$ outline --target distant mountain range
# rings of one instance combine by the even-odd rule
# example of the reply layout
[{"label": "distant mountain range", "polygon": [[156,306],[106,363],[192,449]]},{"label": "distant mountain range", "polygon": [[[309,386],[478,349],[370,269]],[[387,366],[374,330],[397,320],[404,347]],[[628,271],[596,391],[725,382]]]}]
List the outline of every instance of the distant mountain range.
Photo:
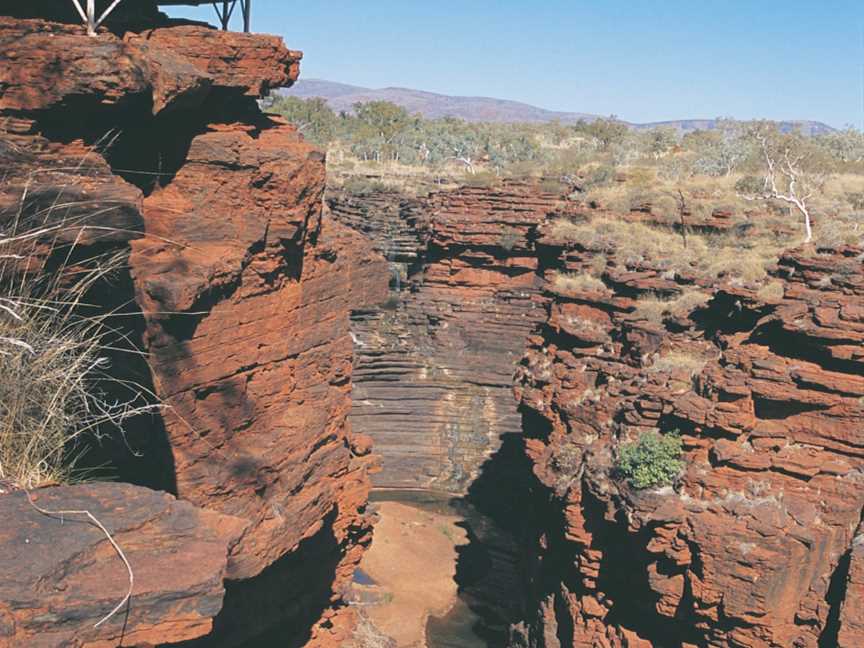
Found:
[{"label": "distant mountain range", "polygon": [[[350,112],[355,103],[384,100],[405,107],[411,114],[418,113],[429,119],[450,116],[473,122],[547,122],[558,120],[563,123],[574,123],[582,119],[589,121],[602,116],[594,114],[575,112],[564,112],[548,110],[520,102],[486,97],[474,97],[452,96],[405,88],[391,87],[379,89],[373,89],[317,79],[301,79],[291,88],[280,92],[286,95],[306,98],[319,97],[325,99],[333,110]],[[650,129],[659,126],[672,127],[683,133],[713,129],[717,123],[715,119],[684,119],[645,123],[627,123],[636,130]],[[805,120],[780,122],[782,131],[801,129],[805,134],[816,135],[834,131],[831,127],[821,122]]]}]

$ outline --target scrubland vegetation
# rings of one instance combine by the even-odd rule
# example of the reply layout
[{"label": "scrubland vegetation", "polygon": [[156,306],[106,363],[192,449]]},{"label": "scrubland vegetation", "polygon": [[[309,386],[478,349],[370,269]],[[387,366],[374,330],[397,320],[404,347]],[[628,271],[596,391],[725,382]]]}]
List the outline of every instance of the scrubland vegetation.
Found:
[{"label": "scrubland vegetation", "polygon": [[[686,274],[698,280],[726,279],[763,289],[768,269],[783,250],[811,240],[820,247],[862,243],[864,239],[864,134],[852,128],[812,137],[792,132],[780,133],[773,123],[717,119],[715,129],[682,134],[668,127],[638,132],[614,117],[569,125],[559,123],[533,124],[471,123],[452,118],[424,119],[388,102],[359,103],[351,114],[334,114],[323,100],[276,97],[269,101],[269,109],[286,115],[310,140],[329,150],[330,185],[359,195],[388,189],[420,193],[439,186],[494,186],[509,179],[533,178],[542,190],[582,204],[593,217],[584,222],[558,221],[556,234],[578,242],[597,256],[614,253],[619,263],[634,268],[647,262],[672,276]],[[641,310],[659,317],[663,312],[681,310],[699,298],[694,293],[677,304],[662,300],[642,304]],[[606,264],[599,263],[592,277],[559,276],[556,281],[561,288],[592,285],[596,288]]]},{"label": "scrubland vegetation", "polygon": [[744,200],[747,188],[753,189],[752,176],[760,180],[757,193],[762,193],[765,170],[765,146],[775,157],[779,194],[784,192],[782,155],[788,149],[799,168],[799,181],[816,190],[819,207],[842,211],[864,209],[864,134],[852,128],[810,138],[793,133],[775,133],[771,123],[717,119],[715,129],[684,134],[662,127],[644,131],[633,130],[615,117],[567,125],[559,123],[510,124],[467,122],[455,118],[425,119],[391,103],[380,101],[356,105],[353,113],[334,113],[323,100],[275,96],[266,101],[267,110],[285,115],[313,143],[330,151],[329,163],[338,171],[352,171],[357,175],[455,178],[479,184],[506,177],[540,176],[556,186],[574,184],[590,198],[614,198],[616,205],[631,205],[647,198],[672,210],[678,198],[676,189],[686,185],[700,207],[700,198],[728,198],[729,206],[717,199],[715,207],[734,206]]}]

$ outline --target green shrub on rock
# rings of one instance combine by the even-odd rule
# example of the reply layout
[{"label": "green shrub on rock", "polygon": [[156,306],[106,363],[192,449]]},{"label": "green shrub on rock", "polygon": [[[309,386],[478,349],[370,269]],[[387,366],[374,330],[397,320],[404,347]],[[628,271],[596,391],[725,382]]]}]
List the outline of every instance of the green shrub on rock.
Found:
[{"label": "green shrub on rock", "polygon": [[642,433],[638,441],[622,445],[616,465],[617,470],[636,490],[671,485],[684,468],[685,464],[681,459],[682,453],[682,442],[678,433],[661,434],[653,433]]}]

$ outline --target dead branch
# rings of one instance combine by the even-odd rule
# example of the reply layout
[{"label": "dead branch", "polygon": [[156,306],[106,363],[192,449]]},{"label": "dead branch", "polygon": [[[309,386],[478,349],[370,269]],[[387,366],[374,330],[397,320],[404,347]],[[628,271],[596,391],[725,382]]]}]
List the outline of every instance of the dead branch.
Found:
[{"label": "dead branch", "polygon": [[134,573],[130,563],[122,549],[104,525],[88,510],[61,510],[53,511],[42,508],[35,503],[29,491],[25,489],[24,492],[31,506],[41,514],[60,520],[62,525],[65,516],[72,515],[82,515],[87,517],[90,523],[99,528],[108,540],[126,567],[129,584],[127,592],[121,601],[106,615],[100,620],[94,624],[94,628],[98,628],[110,619],[130,601],[134,591]]}]

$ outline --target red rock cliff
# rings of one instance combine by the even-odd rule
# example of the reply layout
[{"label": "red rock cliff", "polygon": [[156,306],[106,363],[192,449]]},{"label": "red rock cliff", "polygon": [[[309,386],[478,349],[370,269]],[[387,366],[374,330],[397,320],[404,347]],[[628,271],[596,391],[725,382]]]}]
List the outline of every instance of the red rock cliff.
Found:
[{"label": "red rock cliff", "polygon": [[[171,26],[88,38],[77,25],[0,18],[0,105],[4,156],[9,165],[0,207],[10,219],[21,204],[34,218],[45,214],[44,205],[61,198],[72,205],[61,215],[76,226],[63,229],[99,244],[122,245],[131,238],[130,293],[112,298],[134,299],[143,314],[140,335],[149,358],[152,386],[168,407],[158,425],[168,452],[133,459],[140,481],[173,491],[183,500],[242,521],[246,530],[229,546],[226,601],[204,645],[235,645],[280,624],[279,636],[293,645],[339,645],[345,630],[340,597],[369,538],[370,524],[364,514],[368,488],[368,442],[353,435],[346,420],[350,407],[352,345],[347,321],[354,299],[376,299],[351,282],[377,259],[347,251],[357,246],[350,231],[321,218],[325,160],[288,124],[260,114],[254,98],[296,79],[300,54],[286,49],[279,38],[227,33],[201,27]],[[164,642],[190,638],[165,633]]]},{"label": "red rock cliff", "polygon": [[[501,604],[502,589],[481,596],[512,619],[511,646],[542,648],[569,646],[748,646],[857,646],[862,642],[861,585],[862,442],[860,436],[864,390],[861,249],[788,252],[773,271],[773,290],[757,293],[728,284],[721,288],[697,273],[668,272],[668,260],[620,255],[596,235],[596,244],[576,245],[557,233],[559,219],[591,219],[592,215],[525,185],[456,191],[416,201],[387,195],[330,197],[333,215],[366,236],[390,259],[392,296],[385,309],[356,312],[355,426],[371,433],[384,457],[379,485],[467,489],[473,498],[509,498],[498,505],[505,516],[525,516],[527,532],[525,584],[512,595],[528,592],[523,610]],[[616,476],[613,467],[620,445],[654,430],[681,432],[687,469],[674,487],[638,492]],[[637,298],[701,293],[707,305],[653,322],[636,310]],[[515,457],[497,452],[496,435],[520,430],[534,476],[525,482]],[[499,398],[520,348],[527,343],[528,351],[516,373],[516,389],[523,415],[521,424],[511,419],[506,401]],[[713,233],[733,227],[736,221],[720,211],[691,225]],[[521,553],[500,547],[500,575],[511,572]],[[551,281],[558,272],[603,277],[583,284]],[[645,209],[618,218],[669,227]],[[541,276],[550,280],[541,295]]]},{"label": "red rock cliff", "polygon": [[[532,576],[535,615],[514,632],[513,645],[552,648],[562,646],[738,646],[751,648],[861,645],[861,540],[864,395],[864,274],[861,249],[821,250],[817,254],[795,251],[783,256],[773,274],[784,290],[768,299],[734,287],[710,292],[708,305],[676,320],[654,325],[634,314],[634,296],[662,291],[674,296],[682,287],[659,268],[628,270],[612,249],[597,250],[566,242],[548,233],[540,239],[553,267],[577,273],[590,267],[597,253],[606,253],[605,289],[554,289],[547,322],[534,337],[517,378],[517,394],[523,407],[527,450],[546,495],[535,500],[540,514]],[[674,487],[638,492],[614,475],[613,465],[620,444],[651,430],[677,430],[683,435],[685,471]]]}]

